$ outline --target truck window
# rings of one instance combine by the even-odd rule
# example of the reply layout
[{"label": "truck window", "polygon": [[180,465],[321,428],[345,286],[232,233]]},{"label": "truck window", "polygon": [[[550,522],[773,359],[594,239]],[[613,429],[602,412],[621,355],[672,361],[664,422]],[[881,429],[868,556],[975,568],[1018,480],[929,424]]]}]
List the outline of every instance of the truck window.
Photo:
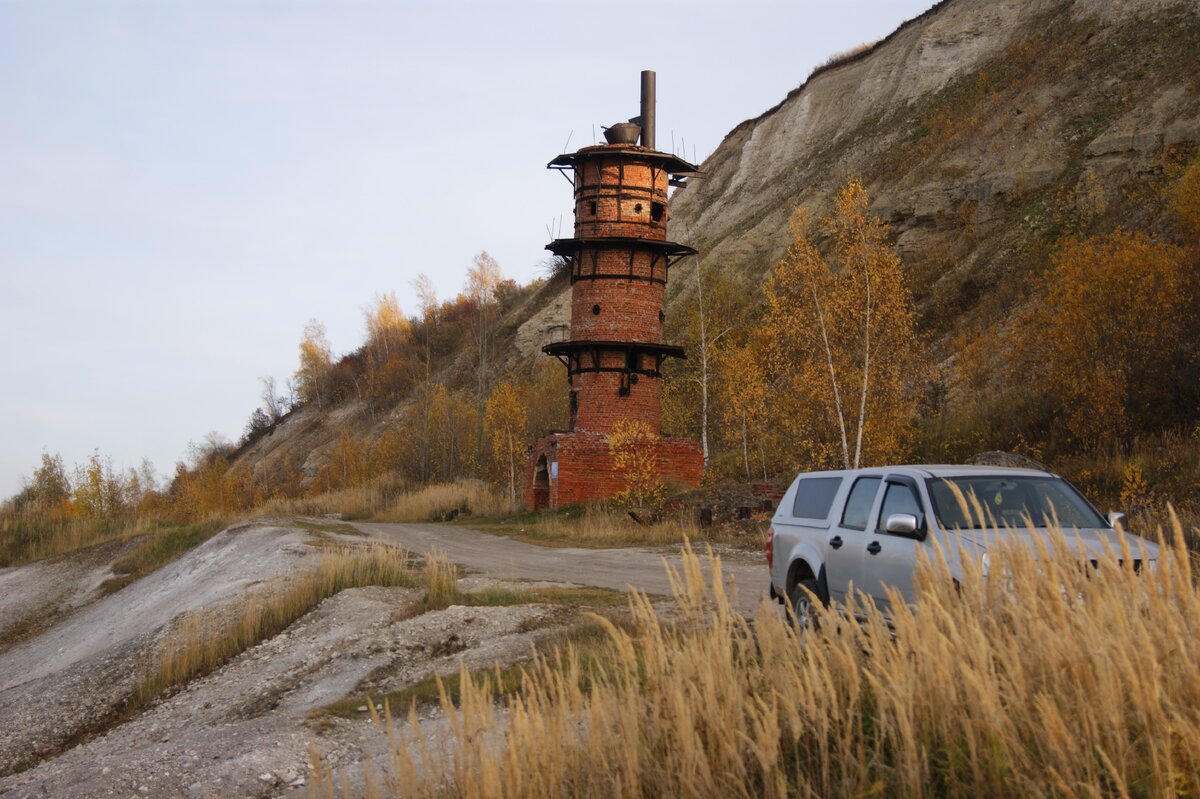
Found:
[{"label": "truck window", "polygon": [[854,484],[847,499],[841,522],[842,527],[860,530],[865,530],[873,501],[881,480],[881,477],[861,477]]},{"label": "truck window", "polygon": [[819,520],[823,520],[827,518],[835,496],[842,483],[842,477],[814,477],[801,479],[797,486],[792,512],[793,517]]},{"label": "truck window", "polygon": [[886,488],[877,526],[879,532],[884,532],[888,516],[895,513],[903,513],[910,514],[916,517],[918,521],[918,527],[923,517],[920,502],[908,485],[897,483],[889,483]]}]

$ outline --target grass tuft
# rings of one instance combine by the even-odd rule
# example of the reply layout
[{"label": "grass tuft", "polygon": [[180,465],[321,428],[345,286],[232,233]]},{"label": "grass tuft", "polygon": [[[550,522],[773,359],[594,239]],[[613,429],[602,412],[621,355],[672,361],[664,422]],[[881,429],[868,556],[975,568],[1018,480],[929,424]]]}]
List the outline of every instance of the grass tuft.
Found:
[{"label": "grass tuft", "polygon": [[382,521],[410,522],[449,521],[461,515],[494,516],[513,513],[516,509],[509,497],[493,486],[478,480],[459,480],[452,483],[431,485],[416,491],[399,495],[388,506],[377,513],[376,518]]}]

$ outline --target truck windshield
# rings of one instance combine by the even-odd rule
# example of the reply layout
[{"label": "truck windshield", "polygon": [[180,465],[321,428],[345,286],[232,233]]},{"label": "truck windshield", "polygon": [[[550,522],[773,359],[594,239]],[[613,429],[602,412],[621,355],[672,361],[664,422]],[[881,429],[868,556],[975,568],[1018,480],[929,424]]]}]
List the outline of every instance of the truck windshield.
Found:
[{"label": "truck windshield", "polygon": [[1044,529],[1056,520],[1063,529],[1101,528],[1109,526],[1077,491],[1060,477],[982,475],[930,479],[928,485],[934,511],[942,528],[946,530],[1033,526]]}]

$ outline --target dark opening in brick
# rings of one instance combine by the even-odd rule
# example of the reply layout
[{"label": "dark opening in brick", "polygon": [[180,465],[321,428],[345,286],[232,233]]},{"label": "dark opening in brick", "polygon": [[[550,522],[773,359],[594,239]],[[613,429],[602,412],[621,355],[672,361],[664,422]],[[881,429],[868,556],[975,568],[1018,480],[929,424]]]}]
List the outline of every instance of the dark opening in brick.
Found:
[{"label": "dark opening in brick", "polygon": [[599,315],[601,312],[601,306],[598,304],[594,304],[592,308],[592,313],[595,315]]},{"label": "dark opening in brick", "polygon": [[641,203],[637,203],[634,207],[634,211],[638,214],[642,213],[643,209],[643,205]]},{"label": "dark opening in brick", "polygon": [[662,310],[660,310],[658,316],[660,322],[664,322],[665,320],[665,312]]},{"label": "dark opening in brick", "polygon": [[665,209],[664,204],[656,202],[651,204],[651,217],[654,222],[662,221]]}]

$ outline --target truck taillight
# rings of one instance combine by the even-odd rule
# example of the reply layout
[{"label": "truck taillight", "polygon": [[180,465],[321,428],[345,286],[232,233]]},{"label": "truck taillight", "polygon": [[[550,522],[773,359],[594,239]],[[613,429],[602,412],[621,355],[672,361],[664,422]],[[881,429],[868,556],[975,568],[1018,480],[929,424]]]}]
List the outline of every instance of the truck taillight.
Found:
[{"label": "truck taillight", "polygon": [[769,569],[773,564],[773,541],[775,532],[772,526],[767,530],[767,535],[765,545],[766,558]]}]

